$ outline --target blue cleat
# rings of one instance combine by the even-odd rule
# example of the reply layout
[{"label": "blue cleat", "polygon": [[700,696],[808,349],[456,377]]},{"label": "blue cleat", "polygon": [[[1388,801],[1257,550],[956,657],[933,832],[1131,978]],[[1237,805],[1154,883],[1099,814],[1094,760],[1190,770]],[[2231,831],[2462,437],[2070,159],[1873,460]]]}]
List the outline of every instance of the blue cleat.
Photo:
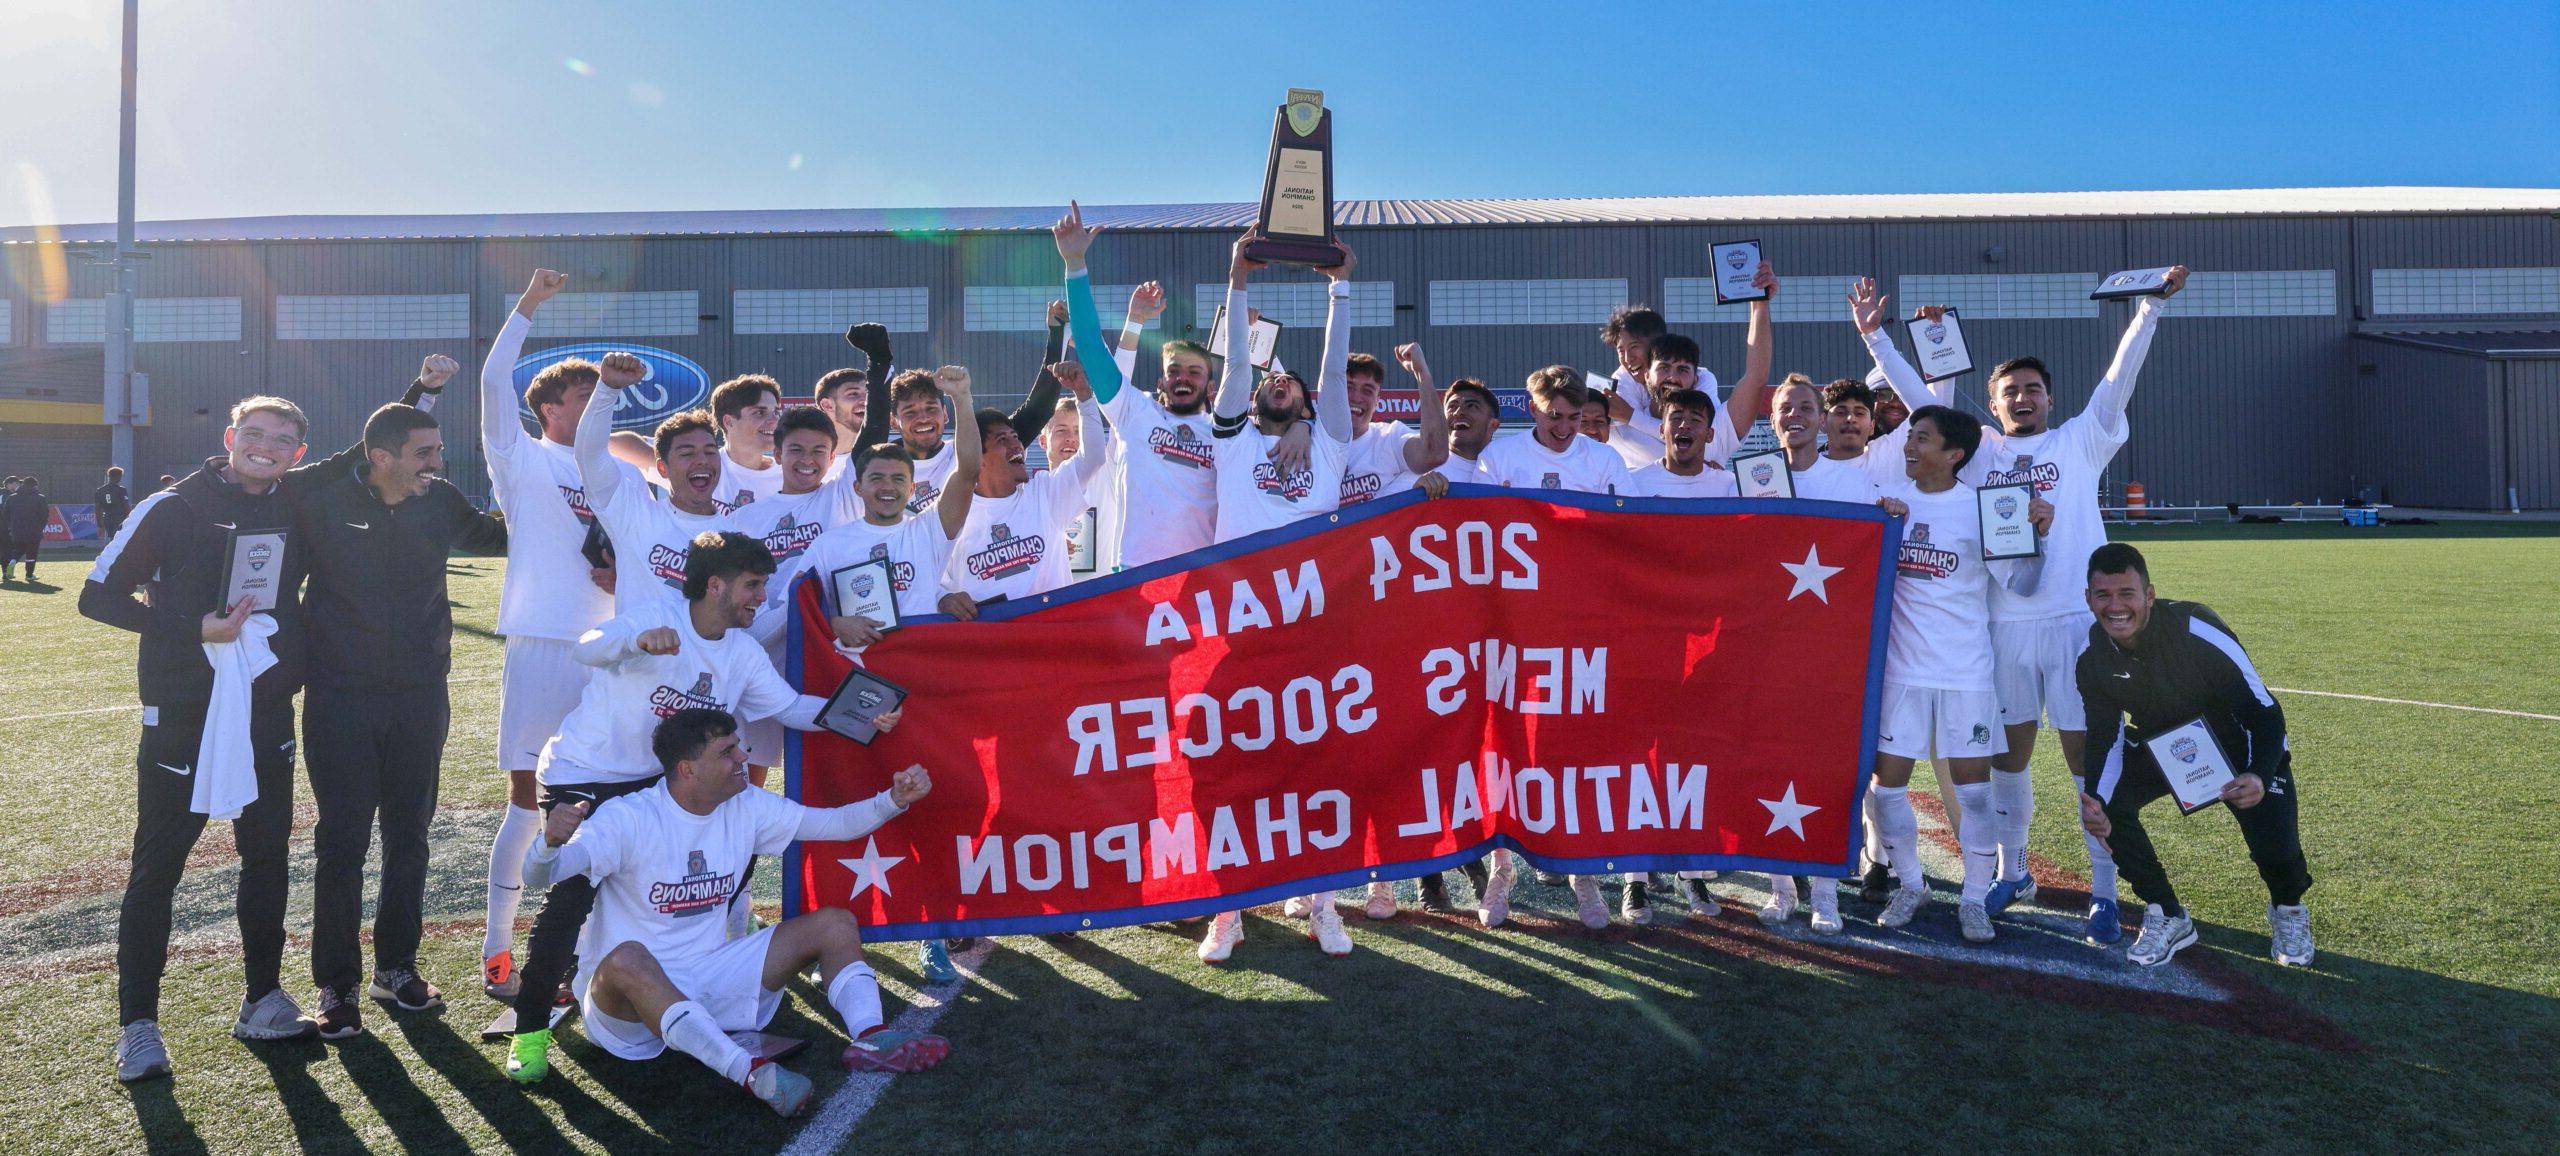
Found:
[{"label": "blue cleat", "polygon": [[2089,909],[2085,930],[2086,941],[2095,946],[2111,946],[2121,941],[2123,933],[2118,903],[2115,899],[2099,898],[2093,900]]},{"label": "blue cleat", "polygon": [[2001,915],[2010,907],[2022,902],[2032,902],[2037,890],[2036,884],[2032,876],[2022,876],[2015,879],[2000,879],[1995,881],[1988,891],[1985,902],[1987,914],[1994,917]]},{"label": "blue cleat", "polygon": [[924,941],[920,953],[920,966],[924,982],[932,987],[957,982],[959,974],[950,957],[948,949],[940,939]]}]

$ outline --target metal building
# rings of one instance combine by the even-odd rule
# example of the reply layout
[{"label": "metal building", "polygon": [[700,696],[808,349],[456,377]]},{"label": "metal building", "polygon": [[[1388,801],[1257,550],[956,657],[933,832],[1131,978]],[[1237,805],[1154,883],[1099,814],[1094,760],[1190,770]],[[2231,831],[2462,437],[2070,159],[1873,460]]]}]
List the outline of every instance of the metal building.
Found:
[{"label": "metal building", "polygon": [[[2033,352],[2055,368],[2060,413],[2075,412],[2106,363],[2130,309],[2086,297],[2104,272],[2185,262],[2198,272],[2162,327],[2132,409],[2135,436],[2109,473],[2110,488],[2141,481],[2155,503],[2332,502],[2358,493],[2408,506],[2560,508],[2560,190],[2393,187],[2248,191],[1343,202],[1336,212],[1357,252],[1353,347],[1385,356],[1393,343],[1421,339],[1443,379],[1471,374],[1503,387],[1552,362],[1607,371],[1598,325],[1621,302],[1651,303],[1704,346],[1708,366],[1729,381],[1742,366],[1743,307],[1715,305],[1706,265],[1711,242],[1757,237],[1781,273],[1777,366],[1827,380],[1867,368],[1841,299],[1851,278],[1876,275],[1903,309],[1931,302],[1959,305],[1978,362]],[[532,267],[570,272],[570,292],[547,307],[530,349],[578,341],[633,342],[697,361],[713,379],[765,371],[796,392],[852,357],[839,336],[851,321],[885,322],[905,365],[967,364],[994,401],[1029,383],[1058,274],[1045,208],[460,216],[320,216],[145,222],[139,235],[151,253],[134,319],[149,412],[135,439],[138,479],[183,473],[217,448],[226,407],[248,393],[277,392],[303,404],[322,448],[352,440],[366,411],[397,394],[427,352],[455,354],[471,372]],[[0,471],[44,474],[55,493],[83,493],[107,462],[100,387],[106,277],[81,259],[110,240],[110,226],[0,229]],[[1137,281],[1163,281],[1173,302],[1158,337],[1205,336],[1231,239],[1253,216],[1250,204],[1092,207],[1087,219],[1109,226],[1092,259],[1107,326]],[[1314,361],[1324,298],[1312,273],[1273,272],[1254,301],[1287,325],[1280,356],[1300,366]],[[485,493],[474,437],[450,436],[456,481]],[[443,411],[449,431],[474,428],[472,391],[459,387]],[[1980,371],[1954,383],[1977,413],[1985,385]]]}]

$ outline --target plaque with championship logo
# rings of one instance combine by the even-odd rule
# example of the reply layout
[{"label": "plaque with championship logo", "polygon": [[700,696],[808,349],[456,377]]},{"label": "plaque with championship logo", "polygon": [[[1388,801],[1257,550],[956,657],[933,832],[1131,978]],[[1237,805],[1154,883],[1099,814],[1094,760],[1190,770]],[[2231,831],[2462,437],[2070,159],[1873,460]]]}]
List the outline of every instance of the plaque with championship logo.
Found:
[{"label": "plaque with championship logo", "polygon": [[224,595],[221,609],[226,610],[245,599],[254,600],[253,612],[272,611],[280,598],[287,534],[283,529],[260,530],[234,529],[230,535],[223,580]]},{"label": "plaque with championship logo", "polygon": [[1740,496],[1748,498],[1795,498],[1791,469],[1784,449],[1773,449],[1734,456],[1731,464]]},{"label": "plaque with championship logo", "polygon": [[1955,309],[1949,307],[1935,321],[1922,315],[1905,322],[1915,351],[1917,366],[1925,382],[1932,383],[1970,373],[1974,369]]},{"label": "plaque with championship logo", "polygon": [[1976,490],[1980,511],[1983,558],[1998,560],[2035,557],[2041,554],[2041,540],[2030,518],[2035,489],[2032,483],[2018,483],[1984,486]]},{"label": "plaque with championship logo", "polygon": [[2151,752],[2182,813],[2192,814],[2221,801],[2219,792],[2236,777],[2231,763],[2202,719],[2196,719],[2151,737],[2144,745]]},{"label": "plaque with championship logo", "polygon": [[869,744],[879,733],[876,721],[880,715],[899,708],[909,693],[903,688],[856,665],[822,707],[817,720],[823,728],[858,743]]},{"label": "plaque with championship logo", "polygon": [[1761,242],[1757,239],[1714,244],[1710,253],[1718,304],[1740,303],[1767,299],[1769,294],[1752,283],[1762,260]]},{"label": "plaque with championship logo", "polygon": [[1320,90],[1290,89],[1275,118],[1257,222],[1259,236],[1245,246],[1244,255],[1250,259],[1274,263],[1320,267],[1340,264],[1343,255],[1335,240],[1331,175],[1331,112],[1323,107]]},{"label": "plaque with championship logo", "polygon": [[1097,544],[1098,508],[1088,506],[1080,515],[1069,522],[1065,532],[1069,553],[1069,570],[1077,574],[1092,574],[1098,571]]},{"label": "plaque with championship logo", "polygon": [[901,624],[890,558],[881,556],[835,570],[828,576],[837,616],[856,616],[868,619],[884,632],[896,629]]},{"label": "plaque with championship logo", "polygon": [[[1259,311],[1254,311],[1249,323],[1247,335],[1249,361],[1255,368],[1268,371],[1275,367],[1277,341],[1283,328],[1283,323],[1260,315]],[[1227,313],[1225,305],[1220,304],[1214,313],[1209,348],[1216,355],[1225,349]]]},{"label": "plaque with championship logo", "polygon": [[2092,300],[2107,300],[2146,296],[2164,296],[2168,291],[2168,277],[2174,266],[2148,269],[2123,271],[2111,274],[2089,295]]}]

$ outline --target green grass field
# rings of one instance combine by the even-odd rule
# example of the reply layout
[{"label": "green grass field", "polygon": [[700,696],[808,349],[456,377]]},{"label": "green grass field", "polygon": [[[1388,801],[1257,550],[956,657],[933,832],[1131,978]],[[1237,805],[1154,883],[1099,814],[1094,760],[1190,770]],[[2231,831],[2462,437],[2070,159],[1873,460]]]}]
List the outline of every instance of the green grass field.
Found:
[{"label": "green grass field", "polygon": [[[2155,818],[2153,829],[2206,938],[2174,964],[2259,992],[2235,1026],[2057,994],[2069,981],[2022,969],[1896,970],[1868,955],[1768,935],[1738,902],[1720,919],[1584,934],[1558,892],[1532,891],[1530,919],[1498,931],[1410,914],[1385,925],[1350,917],[1358,952],[1326,960],[1266,910],[1227,969],[1197,966],[1189,934],[1142,926],[1068,939],[1005,939],[939,1024],[955,1051],[942,1069],[892,1082],[846,1146],[902,1153],[987,1150],[1398,1151],[2076,1149],[2551,1151],[2560,1117],[2559,843],[2546,830],[2560,807],[2560,721],[2283,694],[2293,729],[2321,955],[2315,968],[2284,971],[2265,961],[2264,895],[2227,815]],[[132,639],[75,615],[80,563],[48,562],[48,587],[0,589],[1,791],[16,805],[0,826],[0,988],[1,1152],[777,1151],[795,1130],[682,1058],[635,1066],[601,1056],[569,1028],[549,1082],[519,1090],[476,1030],[492,1010],[474,983],[486,850],[504,788],[487,764],[495,716],[497,563],[456,562],[455,709],[429,886],[427,967],[454,1005],[441,1016],[366,1015],[370,1034],[351,1044],[242,1045],[226,1034],[240,996],[227,831],[214,825],[179,896],[179,940],[162,1013],[179,1076],[127,1091],[112,1079],[114,930],[133,801]],[[2119,534],[2146,547],[2162,594],[2212,603],[2241,634],[2272,685],[2560,715],[2560,528],[2468,525],[2415,528],[2143,528]],[[2039,848],[2063,869],[2086,870],[2051,739],[2039,751]],[[840,1041],[808,988],[796,989],[775,1029],[817,1040],[794,1064],[832,1092]],[[285,983],[308,1001],[308,788]],[[894,1016],[917,989],[910,946],[888,944],[874,955]]]}]

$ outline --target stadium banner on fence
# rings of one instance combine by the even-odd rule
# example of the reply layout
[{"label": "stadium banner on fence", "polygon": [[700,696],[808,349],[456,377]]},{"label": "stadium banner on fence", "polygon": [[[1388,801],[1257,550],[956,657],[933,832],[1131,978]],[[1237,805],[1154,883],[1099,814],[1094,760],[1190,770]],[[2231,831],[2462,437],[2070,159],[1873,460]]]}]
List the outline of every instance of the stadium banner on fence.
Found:
[{"label": "stadium banner on fence", "polygon": [[[1898,529],[1873,507],[1778,500],[1670,500],[1458,486],[1440,501],[1406,494],[988,610],[974,623],[917,618],[859,657],[867,669],[909,690],[900,727],[866,747],[824,731],[791,736],[787,788],[806,805],[833,806],[871,796],[910,763],[931,770],[931,795],[866,839],[795,846],[786,863],[786,910],[846,906],[874,940],[1081,930],[1203,914],[1455,866],[1501,845],[1549,869],[1586,874],[1700,868],[1848,875],[1871,765]],[[789,664],[809,693],[829,693],[852,665],[825,625],[814,581],[799,588]]]},{"label": "stadium banner on fence", "polygon": [[63,542],[98,539],[100,535],[95,504],[54,504],[49,509],[43,540],[47,542]]}]

